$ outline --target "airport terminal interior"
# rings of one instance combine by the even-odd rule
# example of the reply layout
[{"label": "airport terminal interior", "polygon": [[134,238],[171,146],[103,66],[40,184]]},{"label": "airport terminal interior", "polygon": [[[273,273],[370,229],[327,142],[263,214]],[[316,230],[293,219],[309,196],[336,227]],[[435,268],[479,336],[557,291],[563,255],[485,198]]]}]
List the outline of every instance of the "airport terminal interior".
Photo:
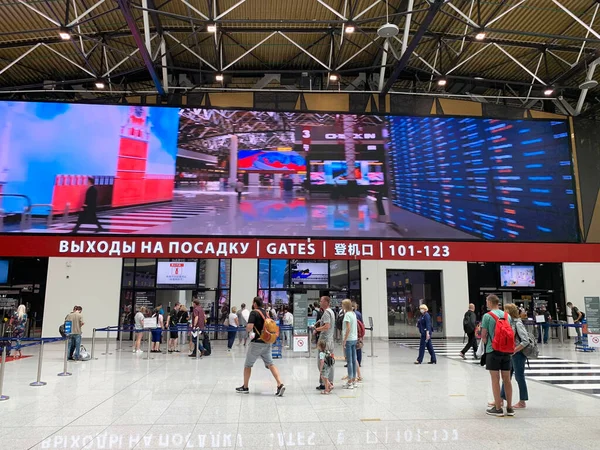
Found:
[{"label": "airport terminal interior", "polygon": [[600,448],[600,71],[600,0],[11,0],[0,2],[0,449],[45,449],[387,449],[448,450]]}]

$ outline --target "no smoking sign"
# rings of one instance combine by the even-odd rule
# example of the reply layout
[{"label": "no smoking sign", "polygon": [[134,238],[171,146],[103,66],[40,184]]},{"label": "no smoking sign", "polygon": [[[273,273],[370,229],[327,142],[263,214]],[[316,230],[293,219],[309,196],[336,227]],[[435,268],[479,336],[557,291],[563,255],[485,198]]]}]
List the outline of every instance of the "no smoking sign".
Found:
[{"label": "no smoking sign", "polygon": [[599,348],[600,348],[600,335],[596,334],[594,335],[588,335],[588,342],[590,347]]},{"label": "no smoking sign", "polygon": [[293,337],[293,351],[296,352],[304,352],[309,351],[308,346],[308,336],[304,335],[297,335]]}]

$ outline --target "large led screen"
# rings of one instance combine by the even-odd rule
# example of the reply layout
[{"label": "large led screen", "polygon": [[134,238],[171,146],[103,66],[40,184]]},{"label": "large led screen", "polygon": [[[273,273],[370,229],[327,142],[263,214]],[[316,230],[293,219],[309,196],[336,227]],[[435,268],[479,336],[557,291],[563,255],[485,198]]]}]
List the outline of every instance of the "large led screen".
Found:
[{"label": "large led screen", "polygon": [[563,121],[515,121],[472,118],[437,118],[392,117],[390,121],[390,170],[392,178],[391,195],[394,204],[402,211],[408,211],[456,230],[455,237],[462,233],[488,240],[537,241],[578,241],[576,209],[567,123]]},{"label": "large led screen", "polygon": [[[4,212],[3,233],[189,235],[374,238],[383,239],[473,240],[571,242],[578,240],[576,211],[567,123],[563,121],[498,121],[474,118],[404,117],[323,113],[285,113],[210,109],[11,102],[1,102],[0,111],[0,207]],[[21,220],[31,205],[32,221]]]}]

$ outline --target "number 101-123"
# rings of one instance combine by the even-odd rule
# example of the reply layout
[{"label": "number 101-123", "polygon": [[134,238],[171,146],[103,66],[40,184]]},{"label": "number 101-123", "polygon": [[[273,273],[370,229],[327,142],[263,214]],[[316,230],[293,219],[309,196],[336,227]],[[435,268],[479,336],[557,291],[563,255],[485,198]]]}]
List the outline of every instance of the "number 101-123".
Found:
[{"label": "number 101-123", "polygon": [[441,246],[435,245],[431,246],[427,245],[423,246],[422,249],[416,250],[414,245],[389,245],[392,258],[396,256],[403,257],[408,256],[412,257],[420,255],[427,257],[447,257],[450,255],[449,246]]}]

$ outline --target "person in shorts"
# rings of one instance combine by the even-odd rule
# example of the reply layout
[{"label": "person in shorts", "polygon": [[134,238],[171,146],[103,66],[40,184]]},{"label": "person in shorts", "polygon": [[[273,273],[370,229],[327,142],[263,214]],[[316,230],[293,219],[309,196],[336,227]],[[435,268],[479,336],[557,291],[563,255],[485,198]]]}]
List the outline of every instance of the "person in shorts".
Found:
[{"label": "person in shorts", "polygon": [[496,324],[496,320],[489,314],[492,313],[502,320],[505,313],[499,309],[499,298],[492,294],[486,298],[487,307],[489,312],[483,316],[481,327],[481,338],[485,345],[485,356],[486,370],[490,372],[494,401],[494,405],[489,404],[490,408],[486,410],[486,414],[497,416],[504,416],[503,404],[501,396],[500,378],[502,378],[505,388],[505,397],[507,402],[506,415],[511,416],[515,415],[512,405],[512,386],[510,378],[511,368],[511,355],[494,351],[492,344],[494,337]]},{"label": "person in shorts", "polygon": [[325,389],[320,392],[323,394],[328,394],[332,391],[333,386],[329,379],[332,366],[331,362],[332,357],[331,353],[327,349],[327,345],[325,340],[319,340],[317,345],[319,353],[318,354],[319,370],[321,379],[321,383],[324,385]]},{"label": "person in shorts", "polygon": [[263,361],[265,368],[269,369],[276,381],[277,387],[275,395],[279,397],[283,396],[285,390],[285,386],[281,381],[279,372],[272,359],[272,345],[266,343],[260,339],[261,333],[263,329],[267,312],[263,308],[263,300],[259,297],[255,297],[253,301],[253,309],[249,316],[246,331],[248,331],[251,340],[247,352],[244,367],[244,384],[240,387],[236,388],[236,392],[244,394],[248,394],[249,390],[248,386],[253,366],[259,358]]}]

